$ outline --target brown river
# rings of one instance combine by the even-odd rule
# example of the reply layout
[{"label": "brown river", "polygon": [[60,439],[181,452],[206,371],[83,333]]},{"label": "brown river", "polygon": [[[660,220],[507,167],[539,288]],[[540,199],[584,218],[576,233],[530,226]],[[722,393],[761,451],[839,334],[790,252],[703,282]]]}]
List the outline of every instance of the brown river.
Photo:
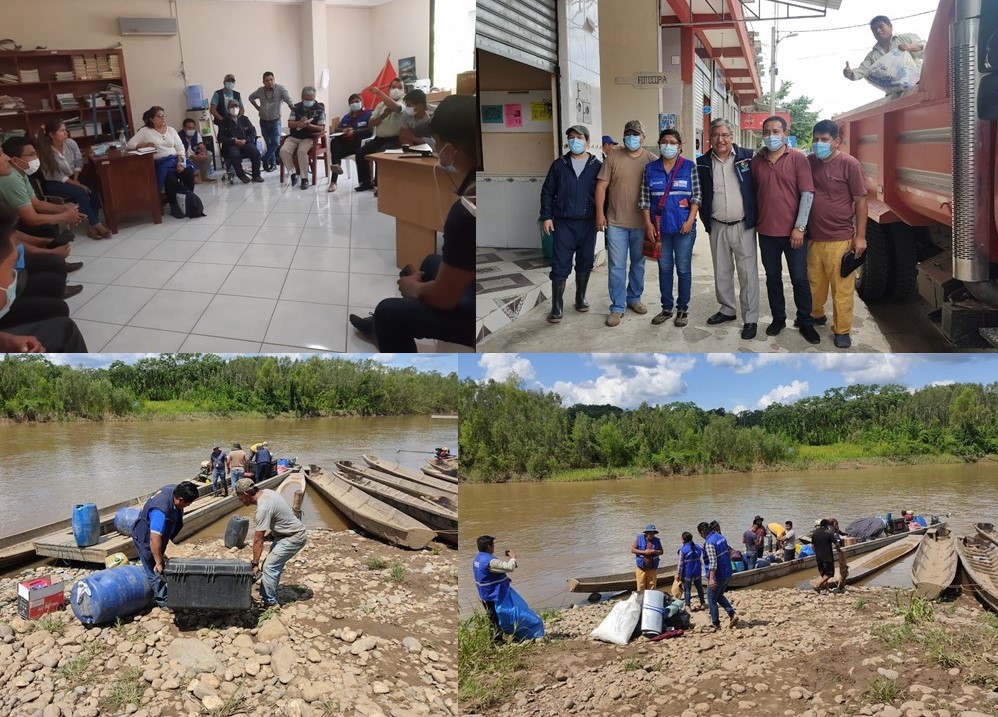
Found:
[{"label": "brown river", "polygon": [[[251,419],[181,421],[87,422],[0,425],[4,464],[0,476],[0,538],[71,517],[74,504],[91,501],[101,507],[152,491],[165,484],[193,478],[216,444],[228,451],[235,440],[245,447],[265,439],[275,459],[292,456],[302,463],[332,468],[335,461],[346,459],[362,462],[361,454],[372,454],[418,470],[435,446],[457,447],[457,420],[422,417],[394,417],[390,418]],[[346,528],[346,519],[320,497],[306,494],[303,519],[309,527]],[[227,516],[198,535],[221,536],[231,516]],[[240,508],[239,514],[252,515],[253,508]]]},{"label": "brown river", "polygon": [[[461,486],[459,607],[463,616],[480,606],[470,571],[478,534],[496,535],[496,556],[511,548],[516,552],[519,566],[512,576],[513,586],[534,608],[556,608],[586,601],[586,595],[566,592],[567,578],[633,571],[635,561],[629,551],[635,537],[649,522],[657,525],[665,552],[663,560],[668,563],[680,545],[683,530],[696,534],[697,523],[717,519],[733,548],[757,514],[767,523],[792,520],[799,534],[809,532],[817,517],[836,516],[843,528],[856,518],[911,509],[917,513],[950,515],[949,523],[958,534],[972,533],[974,521],[998,522],[998,496],[995,479],[998,465],[985,463],[782,473],[728,474],[674,478],[650,477],[612,481],[569,483],[517,483],[497,485],[474,484]],[[909,570],[913,554],[867,580],[866,584],[910,588]],[[764,586],[798,586],[814,575],[807,571]]]}]

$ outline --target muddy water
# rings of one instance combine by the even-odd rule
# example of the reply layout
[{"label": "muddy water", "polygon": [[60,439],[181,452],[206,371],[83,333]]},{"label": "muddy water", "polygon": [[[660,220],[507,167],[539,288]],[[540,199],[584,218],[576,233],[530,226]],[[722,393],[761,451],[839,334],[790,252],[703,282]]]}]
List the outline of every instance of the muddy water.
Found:
[{"label": "muddy water", "polygon": [[[235,440],[245,447],[265,439],[275,457],[296,457],[300,462],[332,468],[335,460],[362,461],[361,455],[368,452],[417,469],[429,455],[403,451],[430,451],[437,446],[457,447],[457,421],[419,417],[398,418],[250,419],[180,422],[68,423],[1,426],[0,431],[4,461],[0,473],[0,537],[71,517],[73,504],[93,501],[100,507],[152,491],[164,484],[194,477],[216,443],[227,451]],[[319,496],[305,495],[304,520],[309,527],[344,528],[346,520]],[[228,517],[206,530],[205,535],[223,535]],[[243,508],[239,513],[252,514],[252,508]]]},{"label": "muddy water", "polygon": [[[695,534],[698,521],[717,519],[730,542],[736,547],[755,515],[762,515],[766,523],[792,520],[802,533],[809,530],[816,518],[834,514],[844,527],[855,518],[910,509],[923,513],[951,514],[950,523],[958,534],[973,532],[972,523],[982,521],[998,522],[998,492],[994,491],[994,464],[958,465],[804,472],[791,474],[729,474],[681,478],[647,478],[579,483],[539,483],[492,485],[461,485],[460,557],[460,607],[463,615],[477,607],[477,597],[470,569],[476,537],[484,533],[495,535],[497,556],[506,548],[515,549],[520,566],[513,575],[513,586],[535,607],[559,607],[586,600],[586,595],[566,592],[567,577],[590,576],[632,571],[635,563],[629,549],[635,537],[647,523],[657,524],[668,559],[679,547],[683,530]],[[906,587],[911,557],[870,579],[870,584]],[[801,584],[801,574],[772,584],[783,587]]]}]

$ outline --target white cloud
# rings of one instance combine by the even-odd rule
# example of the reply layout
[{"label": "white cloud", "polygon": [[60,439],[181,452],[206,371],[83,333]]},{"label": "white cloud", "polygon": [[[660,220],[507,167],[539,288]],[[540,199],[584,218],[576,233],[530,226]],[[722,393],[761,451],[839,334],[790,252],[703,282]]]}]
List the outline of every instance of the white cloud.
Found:
[{"label": "white cloud", "polygon": [[749,410],[747,406],[740,404],[732,408],[730,412],[734,414],[740,414]]},{"label": "white cloud", "polygon": [[909,356],[897,354],[830,354],[822,353],[809,358],[814,368],[824,371],[839,371],[847,385],[856,384],[880,384],[900,382],[907,376],[913,364],[913,359]]},{"label": "white cloud", "polygon": [[948,379],[946,380],[939,380],[931,382],[930,386],[935,387],[947,386],[954,385],[956,382],[953,380]]},{"label": "white cloud", "polygon": [[799,357],[793,354],[767,353],[754,356],[746,356],[730,353],[711,353],[706,355],[707,364],[717,367],[730,368],[734,373],[742,375],[751,373],[756,370],[772,364],[780,364],[799,363]]},{"label": "white cloud", "polygon": [[564,406],[577,403],[594,404],[609,404],[624,408],[634,408],[644,402],[654,405],[667,402],[686,392],[687,388],[683,375],[696,365],[696,358],[686,355],[664,354],[636,354],[632,362],[627,355],[613,354],[593,355],[593,363],[603,369],[603,374],[595,379],[576,383],[558,381],[550,388],[561,395]]},{"label": "white cloud", "polygon": [[485,369],[485,375],[483,381],[493,380],[503,382],[514,373],[524,380],[535,379],[534,369],[529,359],[523,357],[518,354],[490,353],[483,354],[479,362],[480,366]]},{"label": "white cloud", "polygon": [[810,387],[808,382],[795,379],[790,385],[780,385],[761,397],[758,402],[758,406],[763,409],[775,403],[791,403],[801,398],[809,391]]}]

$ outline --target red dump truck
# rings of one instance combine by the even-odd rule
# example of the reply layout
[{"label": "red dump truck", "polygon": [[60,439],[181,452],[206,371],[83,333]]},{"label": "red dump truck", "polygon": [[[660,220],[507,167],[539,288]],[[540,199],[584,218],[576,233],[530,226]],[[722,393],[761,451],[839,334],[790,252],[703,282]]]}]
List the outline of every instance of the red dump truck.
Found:
[{"label": "red dump truck", "polygon": [[861,161],[869,189],[868,259],[857,275],[857,291],[866,302],[921,295],[932,305],[935,323],[952,343],[963,346],[998,346],[998,206],[995,178],[998,166],[998,0],[941,0],[925,48],[921,78],[916,88],[897,99],[880,100],[835,117],[841,126],[842,148]]}]

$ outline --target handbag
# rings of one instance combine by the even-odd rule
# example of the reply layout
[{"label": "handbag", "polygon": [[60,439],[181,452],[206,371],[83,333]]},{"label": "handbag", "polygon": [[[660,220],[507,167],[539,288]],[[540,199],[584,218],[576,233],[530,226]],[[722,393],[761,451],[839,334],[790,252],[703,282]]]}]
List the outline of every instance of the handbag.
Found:
[{"label": "handbag", "polygon": [[[664,211],[665,198],[669,195],[673,182],[685,160],[682,156],[679,156],[658,205],[658,217],[660,218]],[[661,241],[651,241],[646,236],[643,243],[642,251],[642,255],[647,258],[658,260],[661,256]]]},{"label": "handbag", "polygon": [[672,587],[670,593],[674,599],[679,599],[683,595],[683,591],[682,580],[677,574],[674,579]]},{"label": "handbag", "polygon": [[840,277],[845,278],[865,263],[866,257],[866,253],[857,258],[854,251],[851,249],[843,255],[840,265]]}]

